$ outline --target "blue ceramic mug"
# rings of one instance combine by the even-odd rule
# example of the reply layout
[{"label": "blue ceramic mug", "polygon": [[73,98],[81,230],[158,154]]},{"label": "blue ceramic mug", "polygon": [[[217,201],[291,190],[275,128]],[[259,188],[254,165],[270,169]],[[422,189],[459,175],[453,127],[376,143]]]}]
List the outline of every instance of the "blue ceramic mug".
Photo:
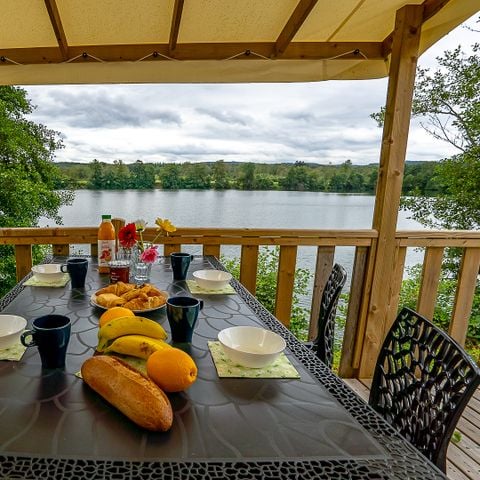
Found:
[{"label": "blue ceramic mug", "polygon": [[68,272],[71,280],[71,288],[85,288],[85,281],[88,269],[88,260],[84,258],[70,258],[66,260],[66,264],[61,265],[61,271],[65,273]]},{"label": "blue ceramic mug", "polygon": [[170,255],[171,264],[173,272],[173,280],[185,280],[186,278],[188,269],[190,264],[193,259],[193,255],[186,253],[181,252],[177,252]]},{"label": "blue ceramic mug", "polygon": [[182,296],[177,296],[175,297],[170,297],[167,301],[167,318],[170,326],[172,339],[173,343],[191,343],[193,333],[198,317],[199,313],[203,308],[203,301],[192,297]]},{"label": "blue ceramic mug", "polygon": [[[65,363],[67,348],[69,342],[71,329],[71,323],[69,318],[65,316],[52,314],[39,317],[33,320],[31,330],[25,330],[21,336],[21,343],[27,347],[37,346],[41,358],[42,366],[49,369],[65,367]],[[32,339],[27,341],[28,336]]]}]

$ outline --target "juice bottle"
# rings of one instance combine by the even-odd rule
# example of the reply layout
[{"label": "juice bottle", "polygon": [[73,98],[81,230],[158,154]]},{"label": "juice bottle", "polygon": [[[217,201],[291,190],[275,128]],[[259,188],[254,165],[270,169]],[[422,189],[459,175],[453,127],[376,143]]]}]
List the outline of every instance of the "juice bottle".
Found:
[{"label": "juice bottle", "polygon": [[99,227],[98,234],[98,271],[101,273],[109,273],[109,262],[115,258],[115,229],[111,221],[111,215],[102,215],[102,222]]}]

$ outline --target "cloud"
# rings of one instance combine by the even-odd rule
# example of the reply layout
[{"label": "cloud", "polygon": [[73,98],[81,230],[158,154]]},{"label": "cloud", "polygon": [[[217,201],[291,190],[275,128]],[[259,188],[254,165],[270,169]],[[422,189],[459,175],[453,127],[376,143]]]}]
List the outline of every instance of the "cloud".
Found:
[{"label": "cloud", "polygon": [[[139,159],[146,162],[200,162],[216,160],[272,163],[300,161],[339,164],[349,159],[356,164],[379,163],[382,131],[370,117],[371,112],[377,112],[386,101],[387,79],[361,81],[335,81],[312,83],[278,84],[180,84],[43,86],[25,87],[37,108],[30,118],[62,133],[65,148],[57,152],[57,160],[87,162],[95,159],[111,163],[118,158],[129,164]],[[411,124],[407,154],[408,160],[437,160],[455,153],[451,147],[428,136],[415,118]],[[420,67],[435,66],[435,57],[461,43],[464,47],[474,43],[476,34],[460,27],[429,49],[419,60]]]}]

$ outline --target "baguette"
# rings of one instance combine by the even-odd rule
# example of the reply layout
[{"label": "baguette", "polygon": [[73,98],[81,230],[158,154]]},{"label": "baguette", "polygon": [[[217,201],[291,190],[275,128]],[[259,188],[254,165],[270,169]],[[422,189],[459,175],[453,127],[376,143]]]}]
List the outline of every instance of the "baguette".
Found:
[{"label": "baguette", "polygon": [[90,387],[139,426],[152,431],[166,431],[171,428],[173,421],[173,413],[169,399],[161,389],[152,381],[144,377],[138,372],[120,360],[110,356],[101,355],[91,357],[84,362],[81,368],[82,378]]}]

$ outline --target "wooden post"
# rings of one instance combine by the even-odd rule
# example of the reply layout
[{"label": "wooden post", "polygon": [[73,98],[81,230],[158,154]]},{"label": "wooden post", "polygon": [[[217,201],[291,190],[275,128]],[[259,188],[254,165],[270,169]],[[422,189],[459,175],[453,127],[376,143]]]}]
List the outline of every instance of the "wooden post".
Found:
[{"label": "wooden post", "polygon": [[440,247],[428,247],[426,250],[423,265],[421,285],[416,309],[418,313],[430,320],[432,320],[435,308],[443,258],[444,248]]},{"label": "wooden post", "polygon": [[258,265],[259,245],[242,245],[241,251],[240,274],[240,281],[251,294],[254,295],[256,294],[256,281]]},{"label": "wooden post", "polygon": [[372,377],[379,350],[384,338],[390,301],[389,295],[394,277],[395,266],[393,261],[396,247],[395,236],[403,177],[409,126],[423,13],[423,5],[407,5],[397,12],[392,48],[384,125],[373,224],[373,228],[378,231],[378,239],[374,258],[371,293],[368,304],[368,315],[359,373],[359,378]]}]

